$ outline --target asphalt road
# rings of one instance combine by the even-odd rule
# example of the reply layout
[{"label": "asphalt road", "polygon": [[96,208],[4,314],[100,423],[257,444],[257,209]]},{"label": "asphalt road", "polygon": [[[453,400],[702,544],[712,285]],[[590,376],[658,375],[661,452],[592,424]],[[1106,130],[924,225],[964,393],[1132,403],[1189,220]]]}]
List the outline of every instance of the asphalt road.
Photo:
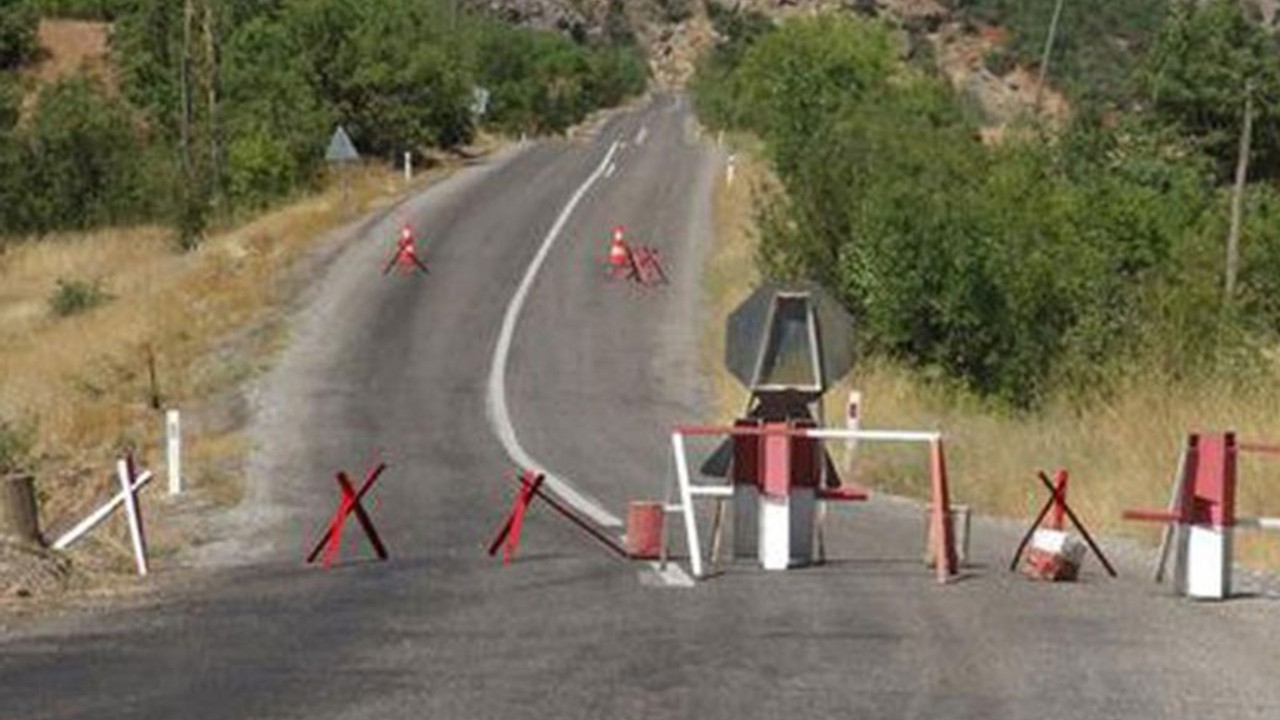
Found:
[{"label": "asphalt road", "polygon": [[[483,553],[511,495],[512,452],[526,453],[603,513],[621,517],[627,500],[657,497],[669,467],[666,434],[672,423],[704,417],[697,363],[698,266],[710,237],[709,197],[718,158],[696,138],[686,102],[668,97],[610,120],[584,142],[542,142],[505,154],[425,193],[351,243],[318,283],[298,317],[289,351],[256,396],[254,475],[245,507],[227,518],[225,541],[202,549],[201,562],[224,566],[146,606],[52,618],[0,639],[0,718],[711,718],[1280,718],[1277,604],[1261,599],[1195,605],[1142,582],[1143,569],[1126,559],[1118,582],[1090,567],[1080,584],[1038,585],[1002,571],[1013,542],[1007,525],[979,522],[965,579],[940,587],[921,563],[921,509],[892,499],[840,511],[831,524],[829,565],[769,574],[742,563],[693,588],[665,586],[647,565],[614,559],[542,507],[530,512],[518,562],[504,569]],[[368,562],[368,550],[350,534],[345,563],[329,572],[302,566],[299,558],[334,502],[333,470],[362,471],[377,453],[391,467],[368,504],[393,555],[389,563]],[[604,281],[599,267],[610,228],[619,223],[667,257],[673,284],[653,292]],[[427,237],[430,277],[383,277],[378,273],[402,215]],[[495,349],[507,364],[494,386]]]}]

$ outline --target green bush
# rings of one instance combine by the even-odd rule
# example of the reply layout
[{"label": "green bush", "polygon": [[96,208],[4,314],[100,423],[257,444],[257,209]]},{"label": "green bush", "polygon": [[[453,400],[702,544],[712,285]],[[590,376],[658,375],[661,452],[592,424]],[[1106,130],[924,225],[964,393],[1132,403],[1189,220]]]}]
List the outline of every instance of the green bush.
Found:
[{"label": "green bush", "polygon": [[295,185],[297,174],[294,157],[287,146],[272,134],[261,130],[242,134],[231,141],[227,157],[227,175],[228,193],[232,201],[239,207],[258,208],[265,206],[275,199],[286,195]]},{"label": "green bush", "polygon": [[30,61],[36,57],[40,49],[36,34],[38,15],[34,7],[24,0],[0,0],[0,70],[14,69]]},{"label": "green bush", "polygon": [[693,11],[692,0],[658,0],[658,4],[660,11],[660,16],[663,21],[670,23],[678,23],[688,19],[693,16]]},{"label": "green bush", "polygon": [[12,130],[20,117],[20,110],[22,95],[22,88],[16,77],[0,71],[0,132],[7,132]]},{"label": "green bush", "polygon": [[1205,3],[1180,2],[1175,3],[1142,69],[1142,86],[1153,113],[1162,120],[1175,124],[1217,162],[1219,176],[1225,183],[1233,176],[1243,121],[1246,92],[1252,87],[1254,114],[1253,163],[1252,174],[1256,177],[1280,177],[1280,43],[1236,0],[1215,0]]},{"label": "green bush", "polygon": [[36,441],[34,424],[16,424],[12,422],[0,419],[0,476],[10,473],[30,470],[30,466],[34,459],[32,453]]},{"label": "green bush", "polygon": [[68,317],[86,312],[111,300],[113,296],[104,289],[101,281],[66,280],[59,278],[56,282],[56,287],[49,299],[50,310],[56,317]]},{"label": "green bush", "polygon": [[1280,332],[1280,224],[1280,194],[1266,186],[1252,188],[1239,299],[1224,303],[1221,287],[1221,242],[1226,233],[1224,193],[1215,186],[1214,162],[1197,151],[1198,143],[1150,117],[1105,118],[1085,112],[1056,140],[1012,133],[999,148],[982,146],[968,112],[948,85],[903,64],[884,27],[870,21],[791,22],[748,47],[731,69],[698,79],[701,109],[708,94],[721,122],[759,134],[786,189],[782,199],[762,210],[760,260],[767,275],[780,280],[815,280],[832,289],[855,315],[860,342],[867,353],[891,356],[1016,407],[1031,407],[1060,391],[1095,392],[1134,366],[1155,366],[1172,379],[1246,371]]},{"label": "green bush", "polygon": [[[213,218],[211,210],[257,209],[320,181],[325,143],[338,122],[345,125],[363,156],[389,158],[431,147],[453,147],[470,141],[477,129],[469,107],[475,85],[492,91],[491,110],[485,121],[502,130],[559,132],[592,111],[644,90],[647,68],[633,45],[621,0],[611,0],[611,32],[628,44],[587,46],[560,35],[517,28],[464,11],[453,22],[451,0],[230,0],[215,4],[220,86],[216,119],[198,91],[189,145],[184,154],[180,73],[183,31],[182,3],[171,0],[33,0],[43,11],[62,16],[113,18],[112,47],[123,99],[84,79],[64,81],[42,91],[29,127],[13,128],[21,92],[0,73],[0,236],[148,220],[172,221],[183,247],[194,247]],[[0,0],[0,68],[28,60],[34,50],[35,4]]]},{"label": "green bush", "polygon": [[53,17],[92,20],[111,21],[133,9],[136,4],[136,0],[31,0],[32,4],[39,9],[42,14]]},{"label": "green bush", "polygon": [[[1139,62],[1160,28],[1169,4],[1169,0],[1065,0],[1051,60],[1050,82],[1068,90],[1077,104],[1128,105],[1132,99],[1133,88],[1131,79]],[[1039,66],[1055,5],[1054,0],[950,0],[949,4],[969,25],[979,21],[1004,27],[1010,31],[1009,61],[1031,67]]]},{"label": "green bush", "polygon": [[95,82],[84,78],[74,78],[49,86],[40,93],[31,127],[27,133],[26,159],[31,190],[28,201],[27,231],[43,232],[61,228],[76,228],[132,222],[147,216],[151,199],[140,194],[143,186],[142,145],[128,108],[110,96]]}]

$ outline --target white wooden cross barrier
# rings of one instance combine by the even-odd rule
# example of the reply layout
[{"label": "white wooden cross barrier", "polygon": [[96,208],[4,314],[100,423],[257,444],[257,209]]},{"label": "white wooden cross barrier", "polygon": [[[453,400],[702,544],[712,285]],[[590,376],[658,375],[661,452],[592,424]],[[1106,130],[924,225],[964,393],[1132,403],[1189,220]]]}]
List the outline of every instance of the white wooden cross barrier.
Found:
[{"label": "white wooden cross barrier", "polygon": [[134,475],[131,460],[121,459],[117,461],[116,472],[121,488],[120,492],[55,541],[52,547],[57,550],[64,550],[102,522],[117,507],[124,504],[139,575],[145,576],[148,570],[145,541],[136,494],[152,477],[151,471],[145,471],[138,475]]}]

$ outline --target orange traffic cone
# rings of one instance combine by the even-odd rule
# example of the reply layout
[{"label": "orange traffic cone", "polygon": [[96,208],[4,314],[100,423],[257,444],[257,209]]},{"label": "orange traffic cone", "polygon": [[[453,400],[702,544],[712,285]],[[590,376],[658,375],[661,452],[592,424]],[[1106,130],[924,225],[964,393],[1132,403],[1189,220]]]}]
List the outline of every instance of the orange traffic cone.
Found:
[{"label": "orange traffic cone", "polygon": [[416,255],[415,238],[412,228],[407,223],[402,226],[395,253],[384,268],[383,275],[387,274],[393,267],[398,267],[402,271],[412,272],[416,269],[421,271],[425,274],[429,274],[427,267]]},{"label": "orange traffic cone", "polygon": [[623,238],[624,229],[621,225],[614,229],[608,256],[609,273],[612,277],[616,277],[620,274],[632,272],[632,258],[630,249]]}]

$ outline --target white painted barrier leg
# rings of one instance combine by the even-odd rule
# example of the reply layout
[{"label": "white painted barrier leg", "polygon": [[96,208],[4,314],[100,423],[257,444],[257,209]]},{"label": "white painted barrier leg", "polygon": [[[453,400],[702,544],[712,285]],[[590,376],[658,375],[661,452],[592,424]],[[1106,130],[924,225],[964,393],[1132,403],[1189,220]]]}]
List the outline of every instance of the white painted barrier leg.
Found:
[{"label": "white painted barrier leg", "polygon": [[175,495],[180,494],[182,489],[181,474],[181,442],[180,419],[179,410],[169,410],[166,414],[167,466],[169,489],[169,495]]},{"label": "white painted barrier leg", "polygon": [[1222,600],[1230,595],[1232,528],[1200,525],[1193,525],[1187,530],[1185,594],[1190,598]]},{"label": "white painted barrier leg", "polygon": [[791,512],[789,497],[772,497],[760,492],[759,498],[758,559],[765,570],[785,570],[790,566]]},{"label": "white painted barrier leg", "polygon": [[686,529],[688,551],[690,556],[690,564],[693,576],[700,579],[703,575],[703,571],[691,486],[685,452],[683,436],[679,433],[673,433],[672,438],[673,449],[675,456],[678,482]]},{"label": "white painted barrier leg", "polygon": [[132,487],[132,482],[129,474],[128,465],[125,460],[119,460],[117,464],[117,474],[120,482],[135,555],[138,572],[139,576],[146,576],[148,572],[146,553],[136,499]]},{"label": "white painted barrier leg", "polygon": [[[118,506],[124,502],[126,493],[120,492],[55,541],[52,546],[54,550],[64,550],[102,521]],[[153,474],[149,471],[144,471],[134,482],[132,487],[135,492],[151,480]]]}]

